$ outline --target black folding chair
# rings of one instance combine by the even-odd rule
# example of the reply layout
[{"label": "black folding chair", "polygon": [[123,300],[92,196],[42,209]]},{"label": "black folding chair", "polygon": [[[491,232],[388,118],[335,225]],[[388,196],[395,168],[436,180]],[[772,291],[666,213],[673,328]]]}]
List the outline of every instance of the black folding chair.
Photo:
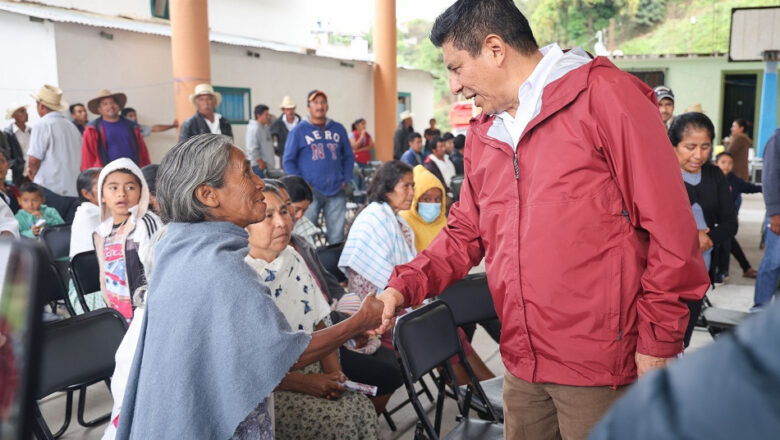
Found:
[{"label": "black folding chair", "polygon": [[344,242],[317,248],[316,252],[319,260],[322,265],[326,270],[337,278],[339,282],[344,282],[348,280],[345,275],[338,267],[338,262],[344,247]]},{"label": "black folding chair", "polygon": [[703,300],[702,309],[697,322],[695,326],[706,328],[713,338],[732,331],[743,321],[751,315],[749,312],[726,309],[714,307],[706,294]]},{"label": "black folding chair", "polygon": [[[449,306],[453,314],[455,323],[459,326],[497,320],[497,315],[487,281],[487,277],[483,274],[475,274],[467,276],[462,280],[447,288],[438,298]],[[488,398],[491,407],[498,416],[497,422],[503,422],[503,375],[480,383]],[[475,394],[472,403],[472,407],[484,415],[490,414],[484,402],[479,395]],[[468,385],[460,387],[464,393]]]},{"label": "black folding chair", "polygon": [[70,245],[71,229],[71,223],[57,225],[47,226],[41,231],[40,238],[47,248],[50,257],[57,267],[58,273],[64,284],[67,285],[69,280],[68,275],[68,261]]},{"label": "black folding chair", "polygon": [[285,174],[284,170],[282,169],[270,168],[265,171],[265,174],[268,179],[269,178],[278,179],[284,176]]},{"label": "black folding chair", "polygon": [[115,309],[103,308],[63,320],[45,324],[42,339],[42,349],[39,381],[36,395],[39,400],[53,393],[61,391],[66,392],[66,411],[64,423],[56,433],[52,434],[40,411],[40,407],[36,406],[34,418],[37,431],[42,438],[51,439],[61,436],[69,426],[72,408],[73,392],[79,390],[79,399],[77,416],[79,424],[86,427],[92,427],[106,422],[110,417],[110,413],[89,421],[84,420],[86,388],[90,385],[103,381],[110,387],[110,379],[115,367],[115,354],[124,336],[127,326],[125,319]]},{"label": "black folding chair", "polygon": [[38,272],[38,284],[36,293],[44,304],[50,304],[52,307],[52,312],[56,313],[58,304],[63,303],[70,316],[75,316],[75,312],[72,305],[69,300],[68,289],[64,283],[57,265],[52,261],[47,258],[41,265]]},{"label": "black folding chair", "polygon": [[87,294],[97,292],[101,290],[100,279],[100,268],[97,256],[95,251],[89,251],[75,255],[70,263],[69,270],[72,279],[76,290],[79,302],[82,308],[85,312],[90,310],[87,305],[85,298]]},{"label": "black folding chair", "polygon": [[[467,373],[473,385],[473,391],[485,401],[488,399],[468,363],[459,339],[456,325],[451,311],[444,301],[435,301],[397,319],[393,335],[394,345],[399,354],[402,367],[402,373],[408,394],[419,420],[415,434],[415,439],[427,438],[431,440],[439,440],[445,394],[445,381],[455,381],[449,358],[457,354],[460,363]],[[459,388],[453,388],[458,405],[459,413],[457,426],[446,435],[445,439],[503,439],[503,425],[490,421],[469,418],[468,413],[471,406],[472,388],[467,389],[466,393],[462,393]],[[440,367],[443,380],[437,383],[437,396],[434,423],[432,424],[414,389],[414,384],[422,379],[427,372]],[[492,408],[488,407],[492,420],[498,419]]]},{"label": "black folding chair", "polygon": [[453,201],[459,201],[460,196],[460,192],[464,179],[464,175],[455,175],[451,180],[450,184],[450,188],[453,194]]}]

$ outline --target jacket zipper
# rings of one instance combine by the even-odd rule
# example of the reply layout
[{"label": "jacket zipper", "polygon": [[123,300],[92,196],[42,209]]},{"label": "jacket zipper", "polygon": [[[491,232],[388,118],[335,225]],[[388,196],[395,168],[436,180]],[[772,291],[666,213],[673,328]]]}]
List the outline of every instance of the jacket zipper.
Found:
[{"label": "jacket zipper", "polygon": [[[514,152],[513,161],[515,178],[518,182],[519,180],[519,171],[518,158],[517,151]],[[518,190],[519,192],[519,188],[518,186]]]}]

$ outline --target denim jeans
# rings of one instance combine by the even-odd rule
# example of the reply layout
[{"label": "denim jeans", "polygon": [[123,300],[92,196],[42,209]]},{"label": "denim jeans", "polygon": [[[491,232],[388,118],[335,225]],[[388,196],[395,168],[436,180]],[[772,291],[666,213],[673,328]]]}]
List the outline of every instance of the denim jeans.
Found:
[{"label": "denim jeans", "polygon": [[252,171],[258,176],[261,178],[265,178],[265,171],[261,169],[260,169],[258,165],[253,165],[252,167]]},{"label": "denim jeans", "polygon": [[313,200],[304,215],[316,226],[320,210],[324,210],[327,239],[329,244],[341,243],[344,239],[344,234],[346,211],[346,197],[344,189],[330,197],[324,195],[313,189]]},{"label": "denim jeans", "polygon": [[754,301],[756,306],[763,306],[768,304],[772,299],[775,293],[780,275],[780,237],[769,229],[769,218],[766,219],[765,242],[765,253],[758,269],[756,284]]}]

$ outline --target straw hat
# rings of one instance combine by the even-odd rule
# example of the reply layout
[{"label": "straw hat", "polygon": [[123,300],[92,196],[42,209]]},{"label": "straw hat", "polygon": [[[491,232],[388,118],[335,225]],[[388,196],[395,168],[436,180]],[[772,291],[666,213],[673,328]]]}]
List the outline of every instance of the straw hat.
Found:
[{"label": "straw hat", "polygon": [[15,102],[8,107],[6,111],[6,115],[5,119],[12,119],[15,112],[20,109],[29,107],[27,105],[23,105]]},{"label": "straw hat", "polygon": [[205,83],[196,85],[193,93],[188,97],[192,105],[197,108],[195,101],[195,97],[203,95],[211,95],[215,97],[216,103],[215,107],[219,107],[221,100],[221,94],[213,89],[212,85]]},{"label": "straw hat", "polygon": [[99,114],[99,111],[98,111],[101,100],[107,97],[113,97],[117,103],[120,109],[124,108],[127,102],[127,96],[123,93],[113,93],[106,89],[103,89],[98,92],[98,96],[90,100],[87,104],[87,108],[94,114]]},{"label": "straw hat", "polygon": [[686,109],[686,112],[693,112],[704,113],[704,111],[702,105],[699,103],[698,103],[691,106]]},{"label": "straw hat", "polygon": [[54,111],[60,111],[65,110],[68,106],[67,102],[62,100],[62,90],[55,86],[50,85],[46,85],[42,86],[37,95],[30,95],[35,101]]},{"label": "straw hat", "polygon": [[402,112],[401,113],[398,119],[402,121],[408,118],[413,118],[414,116],[414,114],[410,111],[406,110]]},{"label": "straw hat", "polygon": [[290,96],[284,96],[283,100],[280,106],[281,109],[285,109],[294,108],[296,107],[296,105]]}]

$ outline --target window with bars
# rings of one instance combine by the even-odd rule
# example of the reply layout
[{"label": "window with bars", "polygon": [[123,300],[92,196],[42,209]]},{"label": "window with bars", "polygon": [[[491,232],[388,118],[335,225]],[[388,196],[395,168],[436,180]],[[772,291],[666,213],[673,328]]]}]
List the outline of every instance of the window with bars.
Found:
[{"label": "window with bars", "polygon": [[222,97],[221,104],[217,107],[216,112],[220,114],[232,124],[247,124],[251,117],[251,93],[249,88],[226,87],[214,86],[214,90],[220,93]]}]

